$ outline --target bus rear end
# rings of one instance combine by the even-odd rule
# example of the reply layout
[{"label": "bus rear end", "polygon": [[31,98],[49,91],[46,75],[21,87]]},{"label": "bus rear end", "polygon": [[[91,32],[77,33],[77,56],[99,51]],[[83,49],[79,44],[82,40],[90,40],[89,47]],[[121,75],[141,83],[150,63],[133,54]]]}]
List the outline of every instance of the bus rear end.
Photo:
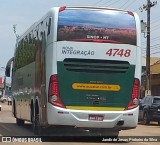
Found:
[{"label": "bus rear end", "polygon": [[57,72],[50,76],[50,82],[48,96],[49,103],[48,108],[48,120],[49,124],[62,125],[67,125],[85,128],[104,128],[121,130],[134,128],[137,126],[138,116],[138,103],[140,84],[140,74],[141,69],[140,62],[140,50],[138,41],[139,37],[137,17],[131,12],[107,9],[89,8],[70,8],[68,7],[61,9],[58,15],[57,38],[57,43],[55,41],[57,62],[55,67]]}]

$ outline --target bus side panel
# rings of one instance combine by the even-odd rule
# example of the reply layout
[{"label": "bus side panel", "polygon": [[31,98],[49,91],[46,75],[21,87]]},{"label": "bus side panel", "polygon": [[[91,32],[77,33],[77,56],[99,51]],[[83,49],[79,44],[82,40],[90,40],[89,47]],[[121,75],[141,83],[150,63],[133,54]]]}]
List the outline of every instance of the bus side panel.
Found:
[{"label": "bus side panel", "polygon": [[34,78],[35,70],[35,64],[34,62],[30,64],[15,71],[14,74],[13,80],[12,84],[14,84],[12,89],[13,91],[13,97],[15,102],[16,116],[18,118],[25,120],[30,120],[30,111],[31,113],[30,106],[30,101],[32,96],[33,98],[34,92],[33,94],[34,88],[35,81],[34,83],[35,77]]}]

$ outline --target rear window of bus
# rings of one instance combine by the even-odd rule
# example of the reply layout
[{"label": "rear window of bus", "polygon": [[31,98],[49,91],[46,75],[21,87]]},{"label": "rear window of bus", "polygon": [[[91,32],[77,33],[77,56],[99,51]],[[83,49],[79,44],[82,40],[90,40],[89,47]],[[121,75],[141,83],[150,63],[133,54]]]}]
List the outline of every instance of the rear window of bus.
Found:
[{"label": "rear window of bus", "polygon": [[82,9],[84,10],[78,9],[66,9],[66,10],[59,12],[58,22],[58,26],[57,41],[72,41],[89,42],[110,43],[112,43],[136,45],[136,27],[135,20],[134,16],[126,12],[117,11],[111,10],[88,10]]}]

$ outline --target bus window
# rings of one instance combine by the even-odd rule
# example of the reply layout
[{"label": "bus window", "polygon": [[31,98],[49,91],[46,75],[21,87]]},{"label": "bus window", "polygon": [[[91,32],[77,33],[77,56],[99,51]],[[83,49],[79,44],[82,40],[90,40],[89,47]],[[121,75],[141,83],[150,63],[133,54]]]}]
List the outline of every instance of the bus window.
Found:
[{"label": "bus window", "polygon": [[[58,41],[75,41],[90,42],[111,43],[120,43],[127,44],[136,45],[136,29],[135,20],[134,16],[126,12],[125,13],[123,12],[107,10],[100,11],[100,10],[95,11],[87,10],[73,10],[67,9],[63,11],[62,10],[59,14],[58,25]],[[95,18],[96,15],[98,19]]]}]

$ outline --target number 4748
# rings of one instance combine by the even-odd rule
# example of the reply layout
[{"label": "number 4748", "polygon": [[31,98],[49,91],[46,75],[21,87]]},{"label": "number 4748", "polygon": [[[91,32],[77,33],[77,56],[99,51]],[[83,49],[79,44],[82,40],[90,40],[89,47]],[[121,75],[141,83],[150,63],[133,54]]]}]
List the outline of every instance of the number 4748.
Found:
[{"label": "number 4748", "polygon": [[129,49],[126,50],[122,49],[111,49],[113,48],[109,49],[106,53],[106,55],[113,56],[118,56],[123,57],[121,56],[128,57],[131,55],[131,50]]}]

